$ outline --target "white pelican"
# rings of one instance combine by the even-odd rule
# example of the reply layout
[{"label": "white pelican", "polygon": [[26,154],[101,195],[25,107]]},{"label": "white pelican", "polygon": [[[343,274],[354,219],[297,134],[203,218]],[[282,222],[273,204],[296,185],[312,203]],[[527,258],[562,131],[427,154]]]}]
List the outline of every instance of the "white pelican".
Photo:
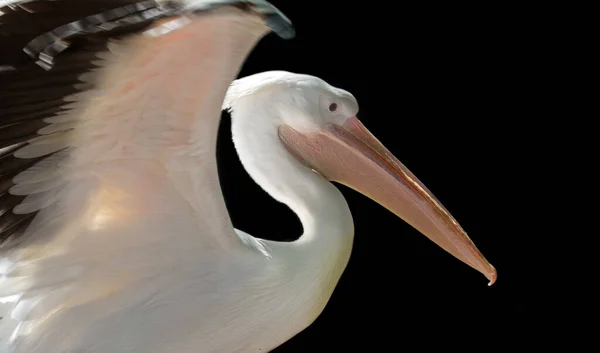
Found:
[{"label": "white pelican", "polygon": [[[85,6],[69,12],[88,16],[78,21],[66,20],[61,27],[43,28],[45,35],[29,38],[22,19],[74,6],[75,0],[50,2],[31,1],[2,8],[1,29],[23,43],[24,55],[2,65],[0,92],[0,173],[1,177],[0,218],[0,353],[162,353],[265,352],[273,349],[308,327],[323,310],[349,260],[354,232],[350,209],[332,181],[343,183],[369,196],[406,221],[457,258],[484,274],[493,284],[497,274],[445,208],[357,119],[358,103],[351,94],[316,77],[285,72],[266,72],[233,81],[250,50],[270,29],[287,38],[294,34],[286,17],[264,1],[207,0],[149,1],[102,0],[113,7],[91,14]],[[222,107],[231,111],[234,143],[241,162],[255,181],[272,197],[288,206],[299,216],[305,233],[296,241],[284,243],[263,240],[233,228],[220,189],[216,164],[216,133]],[[107,36],[135,32],[97,52]],[[97,68],[79,78],[83,82],[73,86],[76,74],[89,68],[92,57]]]}]

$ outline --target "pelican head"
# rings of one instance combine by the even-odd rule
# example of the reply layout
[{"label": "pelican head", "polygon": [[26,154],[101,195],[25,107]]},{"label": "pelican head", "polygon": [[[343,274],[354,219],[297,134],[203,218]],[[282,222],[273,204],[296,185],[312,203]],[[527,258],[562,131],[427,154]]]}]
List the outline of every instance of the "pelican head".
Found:
[{"label": "pelican head", "polygon": [[[243,165],[256,182],[275,199],[288,205],[298,214],[304,226],[320,217],[335,218],[322,212],[329,212],[325,188],[314,187],[320,183],[316,179],[341,183],[371,198],[404,220],[452,255],[485,275],[492,285],[496,279],[496,271],[480,252],[459,224],[427,188],[367,130],[357,117],[359,106],[354,96],[347,91],[334,87],[317,77],[278,71],[271,71],[250,76],[234,81],[226,97],[224,107],[232,112],[232,127],[234,143]],[[327,205],[320,213],[315,210],[321,202]]]}]

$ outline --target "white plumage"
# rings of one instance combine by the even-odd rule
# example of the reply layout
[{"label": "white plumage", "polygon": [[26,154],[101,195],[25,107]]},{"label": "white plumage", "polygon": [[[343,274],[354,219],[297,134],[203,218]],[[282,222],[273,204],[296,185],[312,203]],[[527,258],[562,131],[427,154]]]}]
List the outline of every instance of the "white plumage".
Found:
[{"label": "white plumage", "polygon": [[[50,124],[37,132],[41,135],[13,153],[19,159],[48,156],[14,176],[11,194],[27,196],[12,211],[18,215],[39,211],[18,243],[8,248],[0,259],[0,353],[211,352],[263,352],[273,349],[307,327],[321,313],[349,259],[354,231],[350,211],[340,192],[327,179],[332,170],[318,174],[310,164],[314,153],[293,143],[292,130],[302,135],[333,125],[345,125],[359,110],[354,96],[315,77],[278,71],[254,75],[231,83],[249,51],[268,30],[259,15],[226,6],[205,15],[191,16],[170,31],[147,32],[122,42],[115,42],[97,57],[100,68],[81,78],[84,83],[93,83],[95,89],[67,97],[63,111],[45,120]],[[215,158],[217,130],[221,108],[231,110],[234,143],[243,165],[256,182],[275,199],[286,204],[299,216],[305,232],[297,242],[283,243],[261,240],[233,228],[220,190]],[[365,173],[368,183],[375,184],[376,174]],[[321,146],[320,156],[327,156],[325,142]],[[482,265],[472,260],[469,264],[481,270]]]}]

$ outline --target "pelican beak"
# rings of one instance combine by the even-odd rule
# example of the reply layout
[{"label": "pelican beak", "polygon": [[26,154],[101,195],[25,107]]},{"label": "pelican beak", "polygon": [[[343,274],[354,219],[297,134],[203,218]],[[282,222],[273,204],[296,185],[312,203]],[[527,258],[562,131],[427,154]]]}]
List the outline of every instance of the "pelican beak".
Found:
[{"label": "pelican beak", "polygon": [[342,125],[330,124],[319,130],[307,133],[299,132],[287,125],[280,126],[279,135],[287,149],[305,164],[329,180],[341,183],[371,198],[401,218],[449,253],[486,276],[491,286],[497,279],[496,269],[487,261],[459,224],[427,188],[396,158],[372,135],[356,117],[352,117]]}]

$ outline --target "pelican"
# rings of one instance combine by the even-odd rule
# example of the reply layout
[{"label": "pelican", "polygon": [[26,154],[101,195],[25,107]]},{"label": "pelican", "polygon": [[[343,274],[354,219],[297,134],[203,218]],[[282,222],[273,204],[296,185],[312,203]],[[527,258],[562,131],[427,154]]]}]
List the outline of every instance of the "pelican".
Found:
[{"label": "pelican", "polygon": [[[313,76],[273,70],[235,80],[244,61],[261,38],[272,32],[289,39],[295,34],[289,18],[264,0],[103,1],[69,11],[76,0],[4,2],[0,27],[24,49],[10,63],[0,62],[0,169],[2,193],[0,200],[0,353],[161,353],[266,352],[274,349],[310,325],[321,314],[350,258],[354,233],[351,211],[340,191],[331,182],[346,185],[371,198],[401,218],[458,259],[485,275],[492,285],[497,274],[457,222],[428,189],[375,138],[358,119],[358,102],[352,94]],[[231,113],[233,141],[243,167],[263,190],[297,214],[303,226],[303,235],[294,242],[274,242],[234,229],[226,208],[217,175],[216,154],[217,129],[223,108]],[[30,38],[21,25],[27,16],[47,16],[65,11],[64,22]],[[73,11],[86,15],[77,20],[67,18]]]}]

